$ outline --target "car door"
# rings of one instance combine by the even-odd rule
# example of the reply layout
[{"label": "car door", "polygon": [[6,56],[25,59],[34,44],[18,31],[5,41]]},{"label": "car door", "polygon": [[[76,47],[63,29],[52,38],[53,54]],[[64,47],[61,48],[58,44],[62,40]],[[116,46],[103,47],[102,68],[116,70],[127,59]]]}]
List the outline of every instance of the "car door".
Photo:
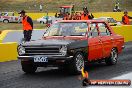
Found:
[{"label": "car door", "polygon": [[88,59],[89,61],[96,60],[100,58],[102,58],[103,55],[102,42],[99,36],[99,32],[97,27],[97,23],[91,23],[90,26],[90,31],[88,35],[89,36],[88,41]]},{"label": "car door", "polygon": [[113,47],[113,39],[114,39],[112,35],[111,37],[111,33],[109,29],[109,28],[105,22],[101,22],[103,23],[98,23],[99,35],[103,45],[103,56],[104,58],[109,56],[111,51]]}]

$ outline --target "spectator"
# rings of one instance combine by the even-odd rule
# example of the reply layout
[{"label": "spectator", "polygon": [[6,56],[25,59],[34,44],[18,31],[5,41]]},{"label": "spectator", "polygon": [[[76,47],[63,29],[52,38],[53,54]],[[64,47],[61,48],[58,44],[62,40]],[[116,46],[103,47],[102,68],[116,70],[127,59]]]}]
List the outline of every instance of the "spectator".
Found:
[{"label": "spectator", "polygon": [[56,12],[55,15],[56,19],[58,16],[58,14]]},{"label": "spectator", "polygon": [[83,11],[83,12],[81,16],[81,20],[86,20],[93,19],[95,17],[91,14],[90,14],[86,6],[85,8],[84,6]]},{"label": "spectator", "polygon": [[31,18],[24,13],[27,13],[23,10],[21,11],[17,14],[22,14],[20,16],[22,17],[23,31],[24,37],[24,41],[30,41],[32,34],[33,26],[33,22]]},{"label": "spectator", "polygon": [[66,14],[64,16],[63,20],[68,20],[72,17],[70,17],[70,13],[66,12]]},{"label": "spectator", "polygon": [[116,2],[115,5],[115,9],[119,9],[119,2]]},{"label": "spectator", "polygon": [[41,12],[43,8],[41,4],[40,5],[40,10]]},{"label": "spectator", "polygon": [[128,11],[126,11],[128,10],[124,11],[124,16],[122,17],[122,21],[124,25],[130,25],[130,20],[128,19],[132,19],[132,17],[128,16]]}]

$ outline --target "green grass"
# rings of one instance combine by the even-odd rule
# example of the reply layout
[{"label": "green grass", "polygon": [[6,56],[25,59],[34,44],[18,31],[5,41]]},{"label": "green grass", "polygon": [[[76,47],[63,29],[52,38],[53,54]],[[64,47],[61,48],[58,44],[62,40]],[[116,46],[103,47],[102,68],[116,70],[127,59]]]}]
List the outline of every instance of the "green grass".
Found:
[{"label": "green grass", "polygon": [[[28,11],[29,12],[39,12],[39,5],[42,4],[44,8],[43,7],[43,12],[47,12],[45,11],[52,12],[58,12],[58,7],[62,5],[68,5],[75,4],[75,9],[78,10],[82,10],[82,7],[87,6],[91,12],[99,12],[112,11],[112,10],[114,6],[114,2],[115,4],[116,0],[0,0],[0,11],[21,11],[19,10],[24,9]],[[119,0],[120,2],[120,6],[122,10],[128,9],[126,10],[132,11],[132,0]],[[36,7],[34,6],[35,4],[36,6]]]}]

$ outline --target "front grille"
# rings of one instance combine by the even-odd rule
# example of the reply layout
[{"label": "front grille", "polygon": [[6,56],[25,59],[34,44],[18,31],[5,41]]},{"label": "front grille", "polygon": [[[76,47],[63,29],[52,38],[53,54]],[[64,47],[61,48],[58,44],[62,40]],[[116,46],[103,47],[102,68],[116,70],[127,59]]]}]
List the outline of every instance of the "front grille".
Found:
[{"label": "front grille", "polygon": [[26,54],[24,55],[30,55],[28,56],[33,55],[62,55],[59,51],[61,47],[59,46],[28,46],[26,47],[25,48]]}]

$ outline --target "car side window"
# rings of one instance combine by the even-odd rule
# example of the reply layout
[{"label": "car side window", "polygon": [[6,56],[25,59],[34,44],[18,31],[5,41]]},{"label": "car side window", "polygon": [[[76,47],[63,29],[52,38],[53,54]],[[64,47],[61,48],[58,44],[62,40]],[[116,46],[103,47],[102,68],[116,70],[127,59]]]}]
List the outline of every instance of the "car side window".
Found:
[{"label": "car side window", "polygon": [[100,33],[101,36],[107,36],[111,34],[105,23],[98,23],[98,26]]},{"label": "car side window", "polygon": [[85,35],[88,28],[88,27],[87,23],[76,23],[75,27],[74,25],[76,33],[82,33],[82,35]]},{"label": "car side window", "polygon": [[98,35],[98,30],[96,25],[98,24],[95,23],[91,23],[90,26],[90,31],[89,36],[92,37],[97,37]]}]

